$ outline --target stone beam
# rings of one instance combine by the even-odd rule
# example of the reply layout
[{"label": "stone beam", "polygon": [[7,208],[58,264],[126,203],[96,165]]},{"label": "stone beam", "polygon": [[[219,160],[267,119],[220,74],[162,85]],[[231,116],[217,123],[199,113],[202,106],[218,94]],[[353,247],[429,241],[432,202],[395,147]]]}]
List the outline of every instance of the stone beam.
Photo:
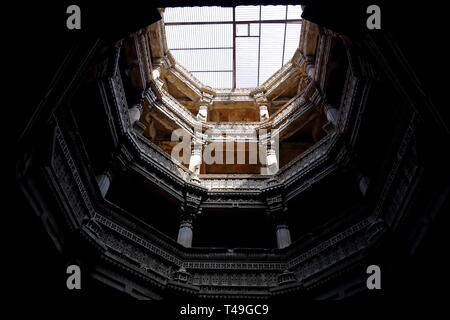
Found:
[{"label": "stone beam", "polygon": [[269,114],[268,110],[269,102],[266,96],[263,92],[259,92],[254,95],[255,103],[258,106],[259,110],[259,117],[260,121],[267,121],[269,118]]},{"label": "stone beam", "polygon": [[286,139],[290,137],[296,133],[301,130],[310,123],[316,119],[318,115],[314,111],[314,109],[310,109],[309,111],[288,124],[287,126],[283,128],[279,134],[280,140],[282,140]]},{"label": "stone beam", "polygon": [[299,47],[300,51],[305,58],[311,57],[315,57],[317,47],[319,30],[317,24],[307,20],[303,20]]},{"label": "stone beam", "polygon": [[190,83],[188,79],[187,79],[179,72],[174,68],[169,68],[165,74],[165,78],[171,83],[181,92],[194,101],[198,101],[201,98],[202,94],[200,90]]},{"label": "stone beam", "polygon": [[266,93],[266,97],[271,100],[274,100],[279,97],[283,95],[286,91],[292,87],[292,85],[298,82],[300,78],[300,73],[298,69],[292,66],[290,69],[278,78],[276,82],[275,82],[267,89]]},{"label": "stone beam", "polygon": [[164,43],[165,41],[163,37],[163,30],[164,28],[162,20],[157,22],[150,25],[149,28],[148,33],[148,37],[150,40],[150,47],[152,55],[152,61],[155,65],[158,60],[158,59],[162,59],[165,55],[165,49],[164,51],[165,46]]}]

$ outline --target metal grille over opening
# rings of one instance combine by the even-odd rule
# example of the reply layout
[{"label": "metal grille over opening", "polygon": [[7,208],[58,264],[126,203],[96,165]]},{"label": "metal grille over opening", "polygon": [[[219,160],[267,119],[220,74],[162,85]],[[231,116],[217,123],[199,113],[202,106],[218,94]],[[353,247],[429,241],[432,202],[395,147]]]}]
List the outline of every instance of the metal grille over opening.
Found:
[{"label": "metal grille over opening", "polygon": [[216,88],[253,88],[260,85],[291,59],[299,43],[301,24],[301,5],[278,5],[271,6],[204,7],[186,7],[166,8],[164,17],[168,47],[175,59],[204,84]]}]

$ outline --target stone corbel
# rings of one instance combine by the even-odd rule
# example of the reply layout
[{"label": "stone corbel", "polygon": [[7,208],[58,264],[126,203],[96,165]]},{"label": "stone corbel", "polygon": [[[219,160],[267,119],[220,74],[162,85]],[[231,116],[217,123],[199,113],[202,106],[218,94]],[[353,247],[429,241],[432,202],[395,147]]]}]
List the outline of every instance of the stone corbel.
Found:
[{"label": "stone corbel", "polygon": [[214,95],[211,92],[203,91],[199,103],[199,110],[197,114],[197,120],[202,121],[207,121],[208,115],[208,107],[212,104]]},{"label": "stone corbel", "polygon": [[266,121],[269,119],[269,115],[268,108],[269,102],[267,98],[264,93],[265,92],[258,92],[254,94],[255,103],[259,108],[260,121]]},{"label": "stone corbel", "polygon": [[187,272],[185,268],[184,267],[180,267],[180,269],[174,272],[173,275],[173,279],[179,282],[186,283],[190,283],[191,281],[191,274]]},{"label": "stone corbel", "polygon": [[158,87],[162,88],[165,84],[163,80],[164,76],[167,72],[168,70],[172,68],[174,64],[170,58],[166,55],[164,57],[157,59],[154,64],[154,67],[152,71],[152,77]]},{"label": "stone corbel", "polygon": [[280,193],[277,193],[266,196],[267,210],[267,214],[271,217],[273,218],[278,217],[284,215],[287,211],[287,205],[286,207],[283,197],[284,196]]},{"label": "stone corbel", "polygon": [[297,281],[296,276],[294,273],[288,270],[284,270],[283,273],[279,274],[278,277],[278,284],[281,285],[287,285],[285,284],[293,283]]}]

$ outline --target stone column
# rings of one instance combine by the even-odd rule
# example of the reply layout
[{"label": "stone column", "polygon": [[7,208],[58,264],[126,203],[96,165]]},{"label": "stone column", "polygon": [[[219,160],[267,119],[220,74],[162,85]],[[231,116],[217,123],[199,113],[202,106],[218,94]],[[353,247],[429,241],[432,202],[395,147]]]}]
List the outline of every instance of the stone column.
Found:
[{"label": "stone column", "polygon": [[278,222],[276,226],[276,231],[277,247],[280,249],[287,247],[291,245],[291,237],[288,225],[284,222]]},{"label": "stone column", "polygon": [[213,101],[213,96],[212,92],[209,92],[203,91],[200,99],[200,103],[199,110],[197,114],[197,119],[200,121],[207,121],[208,111],[208,107]]},{"label": "stone column", "polygon": [[327,104],[326,106],[325,104],[324,110],[326,114],[327,120],[333,124],[335,126],[337,126],[339,119],[339,110],[335,107],[329,104]]},{"label": "stone column", "polygon": [[193,234],[193,219],[191,218],[185,218],[181,220],[180,226],[178,234],[177,242],[184,246],[188,248],[192,246]]},{"label": "stone column", "polygon": [[287,247],[291,245],[291,237],[289,227],[287,223],[288,212],[288,208],[285,202],[284,195],[280,193],[273,193],[275,194],[268,195],[266,199],[267,205],[267,214],[271,217],[275,227],[277,247],[279,249]]},{"label": "stone column", "polygon": [[272,175],[278,172],[279,168],[277,156],[276,151],[273,147],[269,147],[267,150],[267,158],[266,162],[267,168],[267,174]]},{"label": "stone column", "polygon": [[189,161],[189,170],[193,172],[196,176],[200,174],[200,168],[202,161],[202,154],[203,146],[201,141],[198,141],[195,137],[193,140],[193,146],[190,160]]},{"label": "stone column", "polygon": [[261,167],[261,175],[272,175],[278,172],[279,168],[278,159],[278,135],[274,135],[272,131],[267,131],[263,129],[259,131],[258,142],[258,147],[259,149],[258,154],[262,165],[265,165],[265,167]]},{"label": "stone column", "polygon": [[107,172],[104,173],[97,176],[96,178],[102,197],[106,197],[105,196],[109,189],[111,182],[111,175],[108,170]]},{"label": "stone column", "polygon": [[131,125],[134,125],[135,122],[139,121],[142,113],[143,108],[141,104],[137,103],[139,104],[135,104],[132,108],[129,109],[129,116]]},{"label": "stone column", "polygon": [[268,140],[269,145],[267,147],[267,164],[268,174],[272,175],[277,173],[279,169],[278,157],[279,145],[279,138],[278,133],[275,133],[272,129],[269,133]]}]

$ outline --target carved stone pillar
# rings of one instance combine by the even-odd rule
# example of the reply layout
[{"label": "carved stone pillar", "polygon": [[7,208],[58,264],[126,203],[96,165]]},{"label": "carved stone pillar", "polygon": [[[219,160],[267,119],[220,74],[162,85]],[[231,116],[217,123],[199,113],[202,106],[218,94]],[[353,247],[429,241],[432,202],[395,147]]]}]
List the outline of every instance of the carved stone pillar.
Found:
[{"label": "carved stone pillar", "polygon": [[109,171],[107,171],[102,174],[98,175],[96,178],[102,197],[106,197],[105,196],[109,189],[111,182],[111,175]]},{"label": "carved stone pillar", "polygon": [[327,104],[324,106],[324,110],[328,121],[332,123],[335,126],[337,126],[339,119],[339,110],[335,107],[329,104]]},{"label": "carved stone pillar", "polygon": [[281,249],[287,247],[292,244],[291,237],[289,227],[287,223],[287,213],[288,209],[285,203],[283,195],[279,193],[276,193],[271,195],[266,198],[267,204],[267,211],[269,215],[273,220],[275,225],[277,248]]},{"label": "carved stone pillar", "polygon": [[276,151],[273,147],[269,147],[267,150],[267,158],[266,162],[267,166],[267,174],[272,175],[278,172],[279,168],[278,160],[277,156]]},{"label": "carved stone pillar", "polygon": [[130,123],[132,125],[134,125],[135,122],[139,121],[142,113],[143,108],[141,104],[139,102],[137,105],[136,103],[133,107],[129,109],[129,113]]},{"label": "carved stone pillar", "polygon": [[202,163],[203,145],[201,141],[198,141],[195,137],[193,140],[193,146],[190,160],[189,161],[189,170],[193,172],[197,177],[200,173],[200,168]]},{"label": "carved stone pillar", "polygon": [[190,247],[192,246],[193,234],[193,218],[191,217],[183,217],[182,221],[181,219],[178,235],[177,242],[186,247]]},{"label": "carved stone pillar", "polygon": [[200,104],[199,110],[197,114],[197,119],[200,121],[207,121],[208,111],[208,106],[206,104],[202,104],[201,106]]},{"label": "carved stone pillar", "polygon": [[261,175],[273,175],[277,173],[279,169],[278,158],[278,153],[279,149],[278,144],[278,135],[273,135],[272,131],[268,131],[264,130],[260,130],[258,138],[259,155],[261,163],[266,166],[261,167]]},{"label": "carved stone pillar", "polygon": [[270,175],[273,175],[277,173],[279,169],[278,155],[279,149],[279,139],[278,134],[274,133],[273,129],[269,133],[269,138],[268,140],[269,144],[267,147],[267,156],[266,163],[268,172],[266,172]]},{"label": "carved stone pillar", "polygon": [[209,92],[202,92],[202,96],[200,100],[200,104],[198,113],[197,114],[197,119],[200,121],[207,121],[208,113],[208,106],[212,103],[213,95]]},{"label": "carved stone pillar", "polygon": [[202,209],[200,206],[201,202],[201,195],[187,191],[184,195],[184,200],[181,206],[180,224],[178,234],[177,242],[186,247],[191,247],[193,239],[193,225],[194,221],[197,217],[201,215]]},{"label": "carved stone pillar", "polygon": [[264,121],[268,119],[269,119],[268,104],[268,100],[265,95],[264,92],[258,92],[254,94],[255,103],[259,108],[259,115],[260,121]]}]

